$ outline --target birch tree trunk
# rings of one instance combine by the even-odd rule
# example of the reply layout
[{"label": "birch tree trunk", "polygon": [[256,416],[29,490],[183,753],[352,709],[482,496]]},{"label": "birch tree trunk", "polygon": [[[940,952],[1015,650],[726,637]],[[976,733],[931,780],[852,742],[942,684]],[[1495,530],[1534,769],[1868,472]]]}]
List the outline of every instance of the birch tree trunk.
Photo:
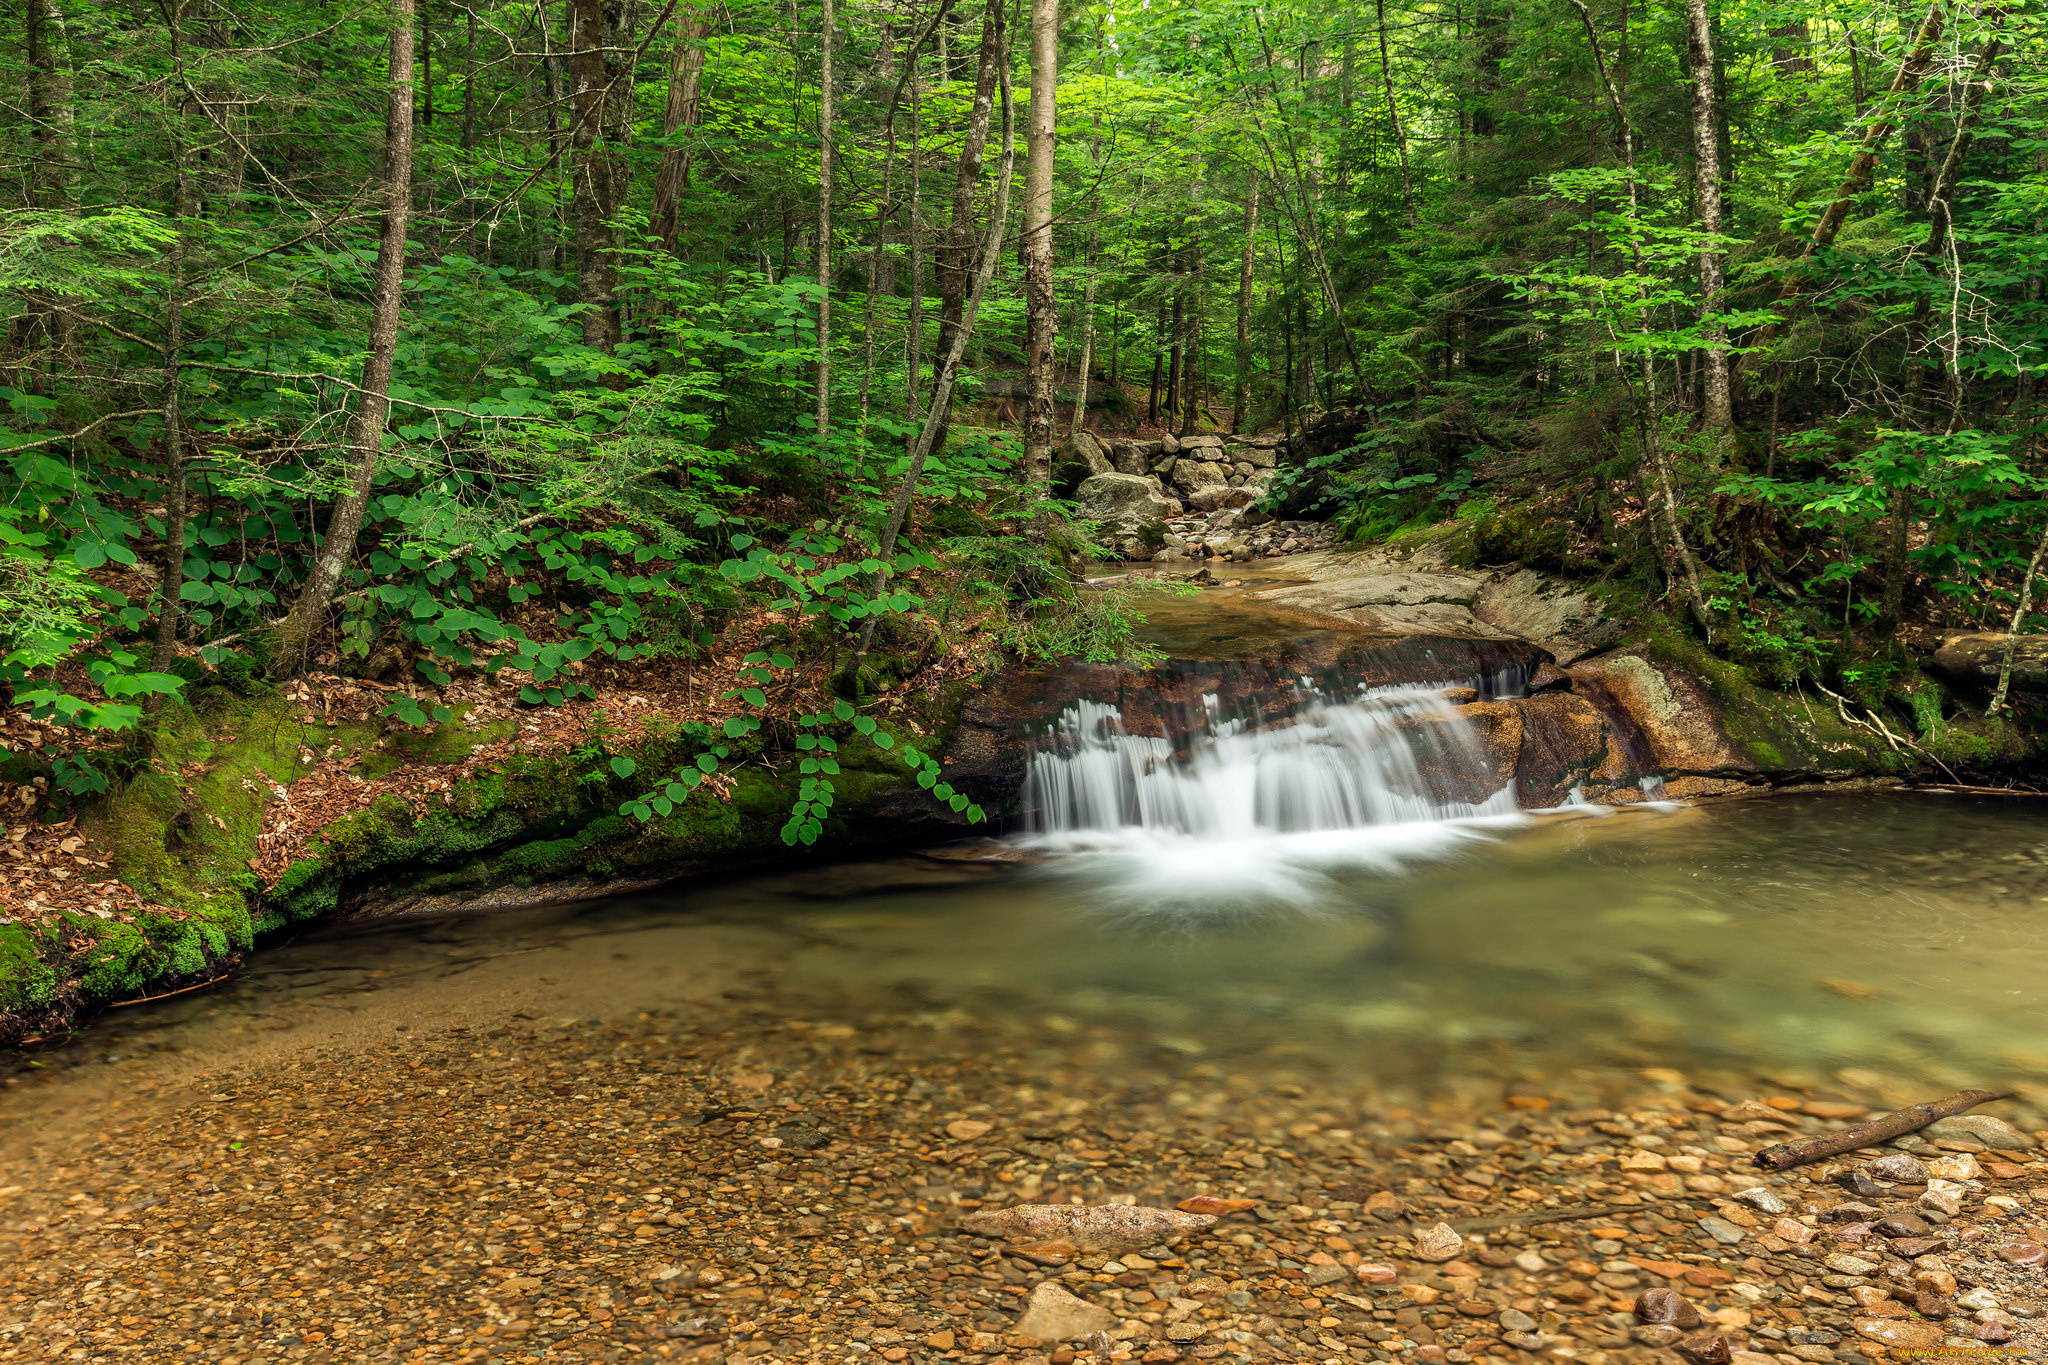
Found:
[{"label": "birch tree trunk", "polygon": [[322,622],[340,579],[353,554],[367,508],[390,406],[390,391],[401,313],[413,162],[414,0],[391,0],[387,107],[379,246],[373,273],[371,321],[357,407],[346,438],[352,466],[348,484],[332,508],[321,546],[303,590],[273,637],[270,671],[284,677],[304,671],[311,640]]},{"label": "birch tree trunk", "polygon": [[1692,87],[1692,115],[1699,228],[1710,240],[1703,242],[1699,253],[1700,318],[1708,343],[1705,349],[1702,422],[1707,431],[1725,432],[1733,422],[1726,323],[1719,318],[1724,302],[1724,253],[1718,241],[1722,227],[1719,138],[1717,129],[1713,48],[1707,0],[1686,0]]},{"label": "birch tree trunk", "polygon": [[[1057,319],[1053,288],[1053,188],[1055,163],[1058,0],[1032,0],[1030,121],[1028,126],[1026,194],[1021,242],[1025,273],[1027,390],[1024,435],[1025,474],[1033,502],[1049,498],[1054,418],[1054,353]],[[1034,534],[1042,540],[1046,533],[1046,518],[1041,510],[1032,519]]]}]

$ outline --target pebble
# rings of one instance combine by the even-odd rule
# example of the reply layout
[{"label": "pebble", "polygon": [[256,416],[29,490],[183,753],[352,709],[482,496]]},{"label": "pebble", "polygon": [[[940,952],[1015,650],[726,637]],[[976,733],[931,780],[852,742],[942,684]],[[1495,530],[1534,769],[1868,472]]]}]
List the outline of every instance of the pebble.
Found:
[{"label": "pebble", "polygon": [[1734,1245],[1740,1242],[1744,1235],[1743,1230],[1727,1220],[1717,1217],[1709,1217],[1701,1220],[1698,1225],[1701,1230],[1718,1242],[1727,1245]]},{"label": "pebble", "polygon": [[1962,1154],[1937,1159],[1926,1164],[1930,1179],[1939,1179],[1955,1181],[1966,1181],[1980,1179],[1983,1174],[1982,1168],[1974,1156],[1967,1154]]},{"label": "pebble", "polygon": [[1880,1262],[1868,1260],[1842,1253],[1834,1253],[1825,1257],[1823,1264],[1840,1274],[1850,1276],[1865,1276],[1879,1268]]},{"label": "pebble", "polygon": [[1014,1326],[1016,1334],[1044,1341],[1063,1341],[1115,1330],[1119,1324],[1115,1315],[1103,1308],[1079,1298],[1058,1284],[1045,1281],[1034,1288],[1026,1302],[1023,1314]]},{"label": "pebble", "polygon": [[1415,1242],[1415,1255],[1422,1260],[1434,1262],[1447,1262],[1461,1254],[1464,1247],[1463,1238],[1446,1223],[1438,1223],[1417,1232]]},{"label": "pebble", "polygon": [[1768,1215],[1777,1216],[1790,1212],[1790,1206],[1775,1192],[1763,1186],[1758,1186],[1737,1192],[1733,1197],[1755,1208]]},{"label": "pebble", "polygon": [[1941,1330],[1928,1323],[1907,1320],[1860,1318],[1853,1321],[1854,1329],[1862,1336],[1891,1347],[1910,1349],[1929,1349],[1939,1344],[1943,1336]]},{"label": "pebble", "polygon": [[1796,1245],[1810,1244],[1815,1235],[1814,1230],[1793,1218],[1781,1218],[1771,1226],[1771,1234],[1785,1242]]},{"label": "pebble", "polygon": [[2039,1244],[2025,1241],[2013,1241],[2000,1246],[1997,1253],[2001,1259],[2016,1265],[2027,1266],[2038,1266],[2048,1261],[2048,1249]]},{"label": "pebble", "polygon": [[1908,1154],[1893,1154],[1865,1164],[1864,1170],[1878,1179],[1903,1183],[1924,1183],[1929,1177],[1928,1169],[1922,1162]]},{"label": "pebble", "polygon": [[2037,1139],[1994,1115],[1968,1114],[1938,1120],[1922,1131],[1932,1139],[1947,1137],[1972,1138],[1991,1148],[2012,1152],[2034,1151],[2040,1144]]},{"label": "pebble", "polygon": [[1908,1213],[1898,1213],[1886,1217],[1874,1225],[1874,1230],[1887,1238],[1925,1238],[1930,1230],[1928,1223],[1923,1219]]},{"label": "pebble", "polygon": [[1520,1332],[1534,1332],[1538,1325],[1537,1321],[1521,1311],[1511,1307],[1500,1310],[1497,1320],[1504,1329]]},{"label": "pebble", "polygon": [[1731,1351],[1726,1339],[1717,1335],[1703,1334],[1680,1341],[1676,1344],[1676,1351],[1693,1365],[1731,1365]]},{"label": "pebble", "polygon": [[1684,1330],[1676,1326],[1667,1324],[1638,1324],[1629,1329],[1629,1338],[1637,1344],[1654,1348],[1664,1348],[1676,1345],[1685,1335]]}]

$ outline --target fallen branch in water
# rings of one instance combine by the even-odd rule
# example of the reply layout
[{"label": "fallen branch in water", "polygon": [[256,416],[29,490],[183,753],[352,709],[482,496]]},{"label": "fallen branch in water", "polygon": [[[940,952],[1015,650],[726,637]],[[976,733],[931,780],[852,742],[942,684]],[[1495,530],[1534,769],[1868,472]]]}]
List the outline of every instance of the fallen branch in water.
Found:
[{"label": "fallen branch in water", "polygon": [[1780,1171],[1879,1143],[1925,1127],[1940,1119],[1953,1116],[1988,1102],[2012,1097],[2012,1092],[1965,1090],[1933,1102],[1911,1106],[1849,1129],[1800,1142],[1779,1144],[1759,1151],[1753,1158],[1755,1165],[1765,1170]]},{"label": "fallen branch in water", "polygon": [[1877,734],[1884,739],[1894,752],[1903,754],[1902,743],[1929,759],[1947,773],[1952,782],[1957,780],[1954,772],[1939,758],[1909,737],[1902,739],[1893,733],[1874,708],[1864,707],[1869,719],[1860,719],[1849,714],[1847,699],[1816,681],[1814,687],[1835,701],[1839,715],[1846,724],[1858,726]]}]

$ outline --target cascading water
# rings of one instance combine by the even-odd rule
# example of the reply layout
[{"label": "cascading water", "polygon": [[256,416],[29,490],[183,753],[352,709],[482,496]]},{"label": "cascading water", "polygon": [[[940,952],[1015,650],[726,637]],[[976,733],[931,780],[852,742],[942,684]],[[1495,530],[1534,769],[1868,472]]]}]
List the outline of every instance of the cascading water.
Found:
[{"label": "cascading water", "polygon": [[1305,682],[1282,716],[1223,715],[1214,694],[1202,697],[1202,712],[1178,734],[1133,735],[1118,707],[1091,700],[1074,701],[1062,712],[1029,763],[1023,795],[1027,847],[1093,856],[1072,861],[1125,905],[1149,904],[1164,892],[1209,905],[1313,901],[1335,873],[1348,868],[1388,869],[1480,837],[1483,825],[1517,820],[1512,772],[1497,772],[1472,727],[1438,686],[1357,687],[1332,696]]}]

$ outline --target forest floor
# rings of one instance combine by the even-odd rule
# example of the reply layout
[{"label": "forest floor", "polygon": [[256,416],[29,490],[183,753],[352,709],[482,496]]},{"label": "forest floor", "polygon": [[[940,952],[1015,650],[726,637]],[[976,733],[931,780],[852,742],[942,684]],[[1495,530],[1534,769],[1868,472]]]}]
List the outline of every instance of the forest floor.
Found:
[{"label": "forest floor", "polygon": [[[733,980],[707,959],[691,997],[655,1012],[554,1021],[503,1001],[397,1026],[365,1006],[344,1035],[132,1073],[108,1091],[105,1065],[11,1079],[0,1204],[0,1359],[256,1362],[655,1360],[966,1361],[1044,1365],[1076,1360],[1651,1362],[1682,1337],[1695,1363],[1861,1365],[1918,1350],[2048,1349],[2048,1169],[2035,1137],[1995,1124],[1766,1176],[1749,1154],[1788,1136],[1836,1130],[1898,1094],[1810,1079],[1800,1087],[1651,1068],[1508,1084],[1436,1077],[1417,1090],[1265,1058],[1242,1064],[1190,1055],[1112,1029],[833,1006]],[[1203,1194],[1244,1203],[1205,1232],[1115,1259],[1059,1243],[1009,1247],[961,1231],[965,1213],[1017,1203],[1172,1204]],[[1084,1300],[1034,1338],[1019,1323],[1049,1284]],[[1463,1238],[1438,1260],[1419,1259],[1418,1232],[1446,1220]],[[1889,1179],[1856,1195],[1837,1182],[1879,1155]]]}]

